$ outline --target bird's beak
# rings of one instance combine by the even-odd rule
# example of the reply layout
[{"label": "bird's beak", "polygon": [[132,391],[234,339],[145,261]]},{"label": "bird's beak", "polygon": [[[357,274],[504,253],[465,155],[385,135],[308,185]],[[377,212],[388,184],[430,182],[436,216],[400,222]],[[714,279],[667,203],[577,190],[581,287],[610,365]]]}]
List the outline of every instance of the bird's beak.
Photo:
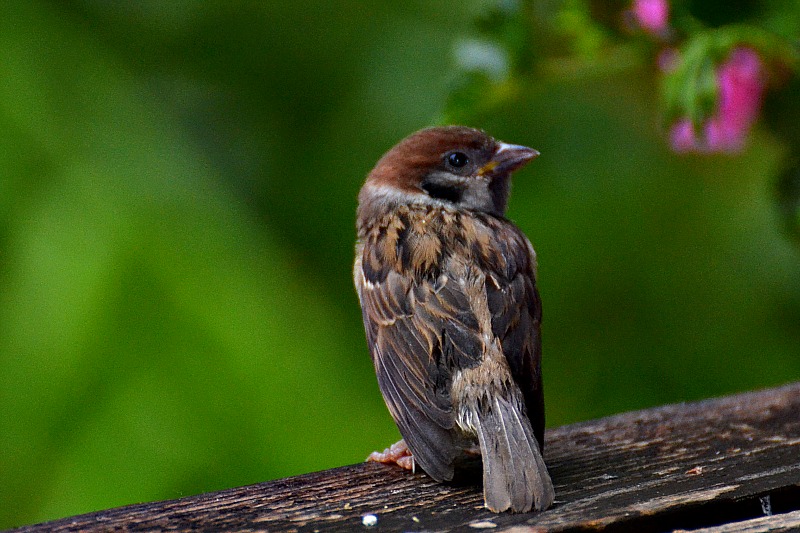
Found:
[{"label": "bird's beak", "polygon": [[491,160],[478,171],[478,175],[496,174],[507,174],[523,166],[534,158],[540,155],[538,151],[524,146],[510,144],[499,142],[497,150]]}]

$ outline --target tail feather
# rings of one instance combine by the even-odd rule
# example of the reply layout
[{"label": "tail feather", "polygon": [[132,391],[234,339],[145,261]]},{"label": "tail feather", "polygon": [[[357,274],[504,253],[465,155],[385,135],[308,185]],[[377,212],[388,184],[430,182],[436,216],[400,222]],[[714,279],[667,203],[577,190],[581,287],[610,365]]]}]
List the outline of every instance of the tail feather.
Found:
[{"label": "tail feather", "polygon": [[481,409],[476,418],[479,441],[483,464],[485,506],[496,513],[510,509],[515,512],[526,512],[534,509],[538,511],[546,509],[551,505],[554,499],[554,489],[530,423],[511,402],[503,398],[495,398],[490,407]]}]

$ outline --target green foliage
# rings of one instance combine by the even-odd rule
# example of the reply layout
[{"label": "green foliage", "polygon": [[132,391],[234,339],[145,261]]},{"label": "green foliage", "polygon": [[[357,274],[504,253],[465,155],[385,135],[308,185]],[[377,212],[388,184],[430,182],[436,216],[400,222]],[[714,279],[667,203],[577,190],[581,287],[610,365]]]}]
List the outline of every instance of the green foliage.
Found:
[{"label": "green foliage", "polygon": [[440,123],[461,123],[476,117],[484,117],[505,102],[512,101],[519,95],[516,85],[520,76],[529,69],[533,61],[530,32],[529,14],[526,3],[519,0],[494,0],[484,3],[483,8],[474,18],[474,27],[470,37],[462,39],[455,44],[456,75],[451,84]]},{"label": "green foliage", "polygon": [[[786,166],[786,142],[762,128],[741,157],[679,158],[667,151],[658,128],[656,81],[638,44],[626,45],[592,2],[496,2],[469,12],[457,1],[396,6],[350,2],[135,2],[13,0],[0,5],[0,409],[0,528],[141,501],[170,498],[356,462],[399,437],[376,387],[351,279],[355,198],[364,176],[383,151],[436,116],[485,128],[503,140],[535,146],[543,155],[516,178],[509,215],[528,233],[538,250],[544,311],[545,382],[550,426],[661,403],[699,398],[796,380],[800,374],[800,254],[778,222],[773,182]],[[469,41],[486,63],[452,60]],[[583,23],[595,29],[584,44],[571,42]]]}]

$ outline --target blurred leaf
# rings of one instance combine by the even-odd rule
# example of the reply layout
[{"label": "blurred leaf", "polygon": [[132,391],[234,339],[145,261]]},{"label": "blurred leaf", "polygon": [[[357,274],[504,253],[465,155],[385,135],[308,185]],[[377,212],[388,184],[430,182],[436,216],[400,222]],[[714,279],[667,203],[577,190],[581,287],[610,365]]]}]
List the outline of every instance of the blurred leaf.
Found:
[{"label": "blurred leaf", "polygon": [[603,47],[608,44],[608,35],[602,26],[597,23],[593,15],[591,2],[586,0],[567,0],[561,4],[555,20],[555,24],[560,33],[566,36],[574,54],[582,59],[596,59]]},{"label": "blurred leaf", "polygon": [[718,92],[716,77],[716,63],[713,59],[721,54],[716,48],[715,40],[704,32],[690,39],[679,49],[677,65],[664,75],[662,92],[665,104],[665,120],[669,124],[683,117],[689,117],[696,126],[712,115],[715,110]]},{"label": "blurred leaf", "polygon": [[534,60],[530,35],[532,28],[529,3],[521,0],[489,0],[481,3],[481,10],[474,18],[472,35],[457,42],[454,52],[455,60],[455,74],[439,122],[455,124],[480,122],[485,115],[491,112],[504,102],[512,100],[517,93],[515,88],[521,77],[531,70]]}]

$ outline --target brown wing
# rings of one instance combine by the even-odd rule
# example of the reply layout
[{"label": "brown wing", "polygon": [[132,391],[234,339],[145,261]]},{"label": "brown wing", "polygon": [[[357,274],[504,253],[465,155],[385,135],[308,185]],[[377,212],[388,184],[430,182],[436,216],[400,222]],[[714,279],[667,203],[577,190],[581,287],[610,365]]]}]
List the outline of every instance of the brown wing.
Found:
[{"label": "brown wing", "polygon": [[508,222],[504,222],[496,229],[498,237],[494,242],[499,246],[503,263],[490,266],[486,284],[488,302],[492,318],[493,334],[499,338],[514,378],[524,395],[527,413],[541,450],[543,446],[545,418],[541,371],[541,337],[540,328],[542,312],[541,302],[536,286],[536,256],[531,244],[522,233]]},{"label": "brown wing", "polygon": [[483,346],[477,333],[478,325],[465,295],[458,284],[441,275],[434,279],[405,274],[389,269],[378,271],[370,269],[369,250],[365,249],[356,262],[355,274],[369,346],[383,397],[402,435],[418,463],[430,476],[439,481],[453,479],[453,461],[459,451],[452,431],[455,421],[450,394],[450,387],[454,370],[476,365],[482,354]]}]

